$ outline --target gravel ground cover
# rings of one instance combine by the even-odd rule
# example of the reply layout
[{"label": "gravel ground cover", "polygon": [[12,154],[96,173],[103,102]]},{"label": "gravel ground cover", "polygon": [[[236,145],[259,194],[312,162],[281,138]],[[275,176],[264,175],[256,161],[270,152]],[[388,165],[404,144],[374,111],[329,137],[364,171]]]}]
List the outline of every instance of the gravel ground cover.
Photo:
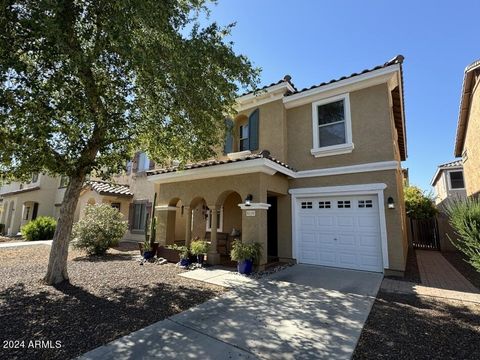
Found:
[{"label": "gravel ground cover", "polygon": [[6,236],[0,236],[0,243],[11,242],[15,242],[24,241],[22,237],[20,236],[14,236],[10,237]]},{"label": "gravel ground cover", "polygon": [[461,253],[457,252],[442,252],[442,254],[460,273],[476,287],[480,290],[480,273],[475,268],[465,261],[465,259]]},{"label": "gravel ground cover", "polygon": [[82,252],[70,249],[69,268],[70,283],[65,283],[55,287],[45,286],[40,280],[46,271],[50,246],[41,246],[11,249],[0,249],[0,359],[70,359],[108,342],[201,303],[224,292],[223,288],[190,280],[176,275],[184,271],[172,264],[160,265],[147,263],[142,266],[135,259],[138,251],[112,250],[104,257],[88,257]]},{"label": "gravel ground cover", "polygon": [[363,330],[352,359],[478,359],[480,348],[480,304],[476,303],[456,301],[442,298],[422,297],[415,295],[395,294],[381,291],[378,295]]}]

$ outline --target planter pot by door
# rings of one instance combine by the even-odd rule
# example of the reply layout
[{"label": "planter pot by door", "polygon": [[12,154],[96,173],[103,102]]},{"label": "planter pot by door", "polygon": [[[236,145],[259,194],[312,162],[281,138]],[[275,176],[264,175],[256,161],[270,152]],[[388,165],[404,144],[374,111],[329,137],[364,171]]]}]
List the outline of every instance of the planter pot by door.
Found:
[{"label": "planter pot by door", "polygon": [[237,271],[241,274],[243,274],[248,275],[252,273],[253,267],[253,261],[249,260],[242,260],[244,261],[239,261],[237,265]]}]

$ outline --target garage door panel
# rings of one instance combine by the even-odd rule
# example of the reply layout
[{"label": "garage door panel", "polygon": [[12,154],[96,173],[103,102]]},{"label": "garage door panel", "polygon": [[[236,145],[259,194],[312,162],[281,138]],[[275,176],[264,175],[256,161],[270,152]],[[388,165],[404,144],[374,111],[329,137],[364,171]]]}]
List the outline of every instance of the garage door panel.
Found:
[{"label": "garage door panel", "polygon": [[[297,213],[299,217],[298,243],[298,262],[305,263],[372,271],[383,271],[382,262],[380,224],[378,209],[378,202],[376,196],[339,196],[337,197],[314,197],[301,201],[313,204],[309,209],[300,209],[300,203]],[[326,207],[328,203],[330,207]]]}]

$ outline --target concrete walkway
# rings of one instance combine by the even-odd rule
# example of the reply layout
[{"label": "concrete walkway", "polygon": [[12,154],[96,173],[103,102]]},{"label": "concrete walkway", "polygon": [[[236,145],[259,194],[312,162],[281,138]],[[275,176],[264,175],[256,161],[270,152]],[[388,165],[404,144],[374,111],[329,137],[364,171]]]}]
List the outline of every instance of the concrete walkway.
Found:
[{"label": "concrete walkway", "polygon": [[206,268],[201,268],[179,274],[179,276],[191,279],[225,287],[230,288],[247,284],[255,283],[255,280],[246,276],[239,274],[232,268],[227,268],[219,266],[212,267]]},{"label": "concrete walkway", "polygon": [[479,293],[479,290],[474,286],[446,259],[443,256],[440,251],[416,250],[417,261],[422,285],[433,288],[449,290],[460,292],[475,293]]},{"label": "concrete walkway", "polygon": [[210,359],[350,359],[379,288],[382,278],[382,274],[337,269],[313,266],[296,265],[259,281],[252,281],[235,287],[225,294],[163,321],[158,322],[83,355],[80,359],[191,359],[195,358]]},{"label": "concrete walkway", "polygon": [[6,248],[23,247],[27,246],[44,245],[50,245],[52,244],[52,240],[42,240],[38,241],[24,241],[14,242],[0,243],[0,248]]}]

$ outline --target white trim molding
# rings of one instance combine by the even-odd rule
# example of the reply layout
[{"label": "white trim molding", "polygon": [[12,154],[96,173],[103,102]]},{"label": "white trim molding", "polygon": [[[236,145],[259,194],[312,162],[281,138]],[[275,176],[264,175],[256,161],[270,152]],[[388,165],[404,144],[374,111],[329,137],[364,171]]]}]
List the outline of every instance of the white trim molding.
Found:
[{"label": "white trim molding", "polygon": [[257,106],[274,101],[280,100],[284,98],[284,94],[288,91],[295,92],[295,90],[290,83],[285,81],[278,84],[270,86],[266,88],[241,96],[236,99],[236,104],[235,108],[238,112]]},{"label": "white trim molding", "polygon": [[155,207],[156,212],[157,211],[176,211],[177,209],[177,207],[175,206],[163,205],[159,205]]},{"label": "white trim molding", "polygon": [[287,109],[311,103],[312,102],[344,93],[354,91],[388,82],[396,73],[400,73],[400,64],[394,64],[387,67],[372,71],[342,80],[337,81],[330,84],[323,85],[312,89],[288,96],[283,98],[283,103]]},{"label": "white trim molding", "polygon": [[305,188],[298,188],[290,189],[289,192],[292,196],[291,207],[292,205],[292,254],[293,258],[297,258],[298,251],[296,247],[298,243],[298,236],[299,224],[297,223],[299,215],[298,214],[298,200],[303,198],[312,197],[355,195],[377,195],[378,201],[380,228],[383,266],[384,270],[389,268],[388,248],[388,239],[386,227],[385,208],[384,191],[387,187],[387,185],[383,183],[372,183],[370,184],[364,184],[340,186]]},{"label": "white trim molding", "polygon": [[[347,92],[336,96],[323,99],[312,103],[312,123],[313,147],[311,150],[311,154],[316,157],[321,157],[349,153],[353,151],[354,145],[352,142],[352,132],[351,115],[349,95]],[[318,109],[317,107],[339,101],[343,101],[344,117],[343,121],[345,130],[345,143],[331,146],[321,146],[319,136]],[[329,124],[325,124],[326,127]]]},{"label": "white trim molding", "polygon": [[384,161],[380,162],[377,162],[361,164],[338,167],[327,168],[299,171],[295,173],[295,178],[303,178],[314,177],[327,176],[348,174],[379,171],[400,169],[401,163],[397,161]]},{"label": "white trim molding", "polygon": [[243,210],[268,210],[271,206],[271,204],[263,203],[252,203],[248,205],[244,203],[238,204],[238,206]]},{"label": "white trim molding", "polygon": [[243,151],[228,153],[227,156],[230,160],[234,160],[243,158],[249,155],[251,155],[251,151],[249,150],[244,150],[246,151]]}]

